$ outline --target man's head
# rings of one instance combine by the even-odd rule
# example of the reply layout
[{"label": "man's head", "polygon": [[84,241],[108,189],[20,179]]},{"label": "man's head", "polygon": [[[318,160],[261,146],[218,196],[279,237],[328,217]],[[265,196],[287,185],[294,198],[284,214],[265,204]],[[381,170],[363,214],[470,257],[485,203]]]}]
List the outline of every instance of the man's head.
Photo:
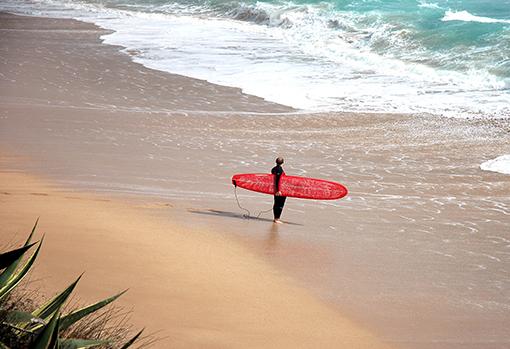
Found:
[{"label": "man's head", "polygon": [[282,157],[278,157],[276,160],[276,164],[278,165],[282,165],[284,163],[284,159]]}]

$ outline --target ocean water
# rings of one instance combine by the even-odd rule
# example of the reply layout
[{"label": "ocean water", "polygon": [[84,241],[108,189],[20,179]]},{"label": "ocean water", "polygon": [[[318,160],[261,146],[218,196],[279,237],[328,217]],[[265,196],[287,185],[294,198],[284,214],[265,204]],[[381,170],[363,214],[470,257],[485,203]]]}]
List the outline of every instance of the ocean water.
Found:
[{"label": "ocean water", "polygon": [[77,18],[95,23],[116,32],[103,38],[109,43],[122,45],[135,54],[133,59],[149,67],[197,78],[224,85],[242,88],[244,92],[307,111],[346,111],[426,113],[451,117],[474,117],[493,118],[510,117],[510,0],[325,0],[264,1],[208,0],[72,0],[5,0],[0,3],[0,9],[29,14]]}]

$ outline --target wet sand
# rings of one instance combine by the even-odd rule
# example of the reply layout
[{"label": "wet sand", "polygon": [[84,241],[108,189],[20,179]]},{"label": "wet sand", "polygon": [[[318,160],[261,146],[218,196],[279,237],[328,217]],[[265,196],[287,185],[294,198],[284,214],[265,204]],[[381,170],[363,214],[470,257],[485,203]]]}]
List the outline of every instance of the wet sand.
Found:
[{"label": "wet sand", "polygon": [[[203,235],[241,245],[242,252],[277,269],[340,314],[345,315],[391,345],[404,348],[507,348],[510,342],[507,329],[510,324],[510,218],[510,176],[480,171],[479,163],[510,151],[508,121],[453,120],[429,116],[357,114],[303,114],[224,87],[147,69],[131,61],[115,47],[99,44],[98,35],[106,33],[90,25],[72,21],[2,16],[2,71],[0,123],[0,147],[13,158],[2,167],[49,177],[63,187],[99,192],[107,199],[136,201],[136,209],[170,226],[177,225]],[[267,172],[278,154],[286,157],[286,173],[339,180],[351,190],[348,199],[335,202],[288,200],[284,213],[285,225],[273,226],[267,213],[260,219],[244,219],[235,201],[229,177],[236,172]],[[271,208],[271,197],[238,191],[241,205],[254,213]]]}]

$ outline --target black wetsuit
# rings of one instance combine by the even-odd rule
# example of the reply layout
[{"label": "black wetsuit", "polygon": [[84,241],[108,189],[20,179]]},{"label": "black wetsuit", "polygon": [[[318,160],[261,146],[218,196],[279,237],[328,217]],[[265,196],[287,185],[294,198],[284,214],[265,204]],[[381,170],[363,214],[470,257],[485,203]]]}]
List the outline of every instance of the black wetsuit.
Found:
[{"label": "black wetsuit", "polygon": [[[286,199],[286,196],[276,196],[275,194],[274,199],[273,211],[274,217],[275,219],[279,219],[281,215]],[[281,175],[285,173],[281,165],[276,165],[271,171],[271,173],[275,175],[275,193],[279,191],[279,183]]]}]

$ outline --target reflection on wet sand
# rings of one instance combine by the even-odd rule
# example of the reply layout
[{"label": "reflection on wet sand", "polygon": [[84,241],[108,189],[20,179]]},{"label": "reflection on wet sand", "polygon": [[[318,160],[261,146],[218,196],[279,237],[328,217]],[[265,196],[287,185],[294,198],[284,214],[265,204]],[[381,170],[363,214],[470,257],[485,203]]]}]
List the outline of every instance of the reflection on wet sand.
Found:
[{"label": "reflection on wet sand", "polygon": [[[188,212],[196,214],[225,217],[240,219],[247,220],[251,220],[265,222],[269,222],[273,223],[272,219],[265,218],[253,216],[248,216],[244,214],[240,213],[219,210],[213,209],[204,209],[206,210],[198,209],[188,209]],[[291,225],[302,226],[303,224],[286,221],[281,221],[285,224]],[[272,224],[275,225],[277,224]]]},{"label": "reflection on wet sand", "polygon": [[279,229],[280,225],[278,224],[272,224],[269,229],[265,241],[264,249],[266,254],[271,254],[278,248],[279,240]]}]

